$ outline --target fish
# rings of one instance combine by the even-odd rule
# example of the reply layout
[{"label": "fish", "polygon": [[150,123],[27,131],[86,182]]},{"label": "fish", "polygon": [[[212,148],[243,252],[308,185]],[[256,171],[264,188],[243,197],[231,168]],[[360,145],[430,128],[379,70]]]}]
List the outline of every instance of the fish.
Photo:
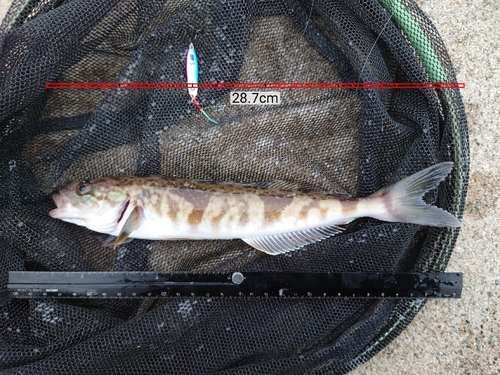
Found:
[{"label": "fish", "polygon": [[280,181],[241,183],[168,178],[160,176],[114,176],[74,182],[52,196],[57,207],[49,212],[50,217],[85,227],[95,232],[110,236],[104,245],[115,247],[133,239],[164,240],[181,240],[241,239],[253,248],[271,255],[287,253],[338,234],[344,230],[341,226],[361,217],[369,217],[389,222],[399,222],[438,227],[461,227],[461,222],[449,212],[435,206],[427,204],[422,199],[425,193],[437,187],[452,170],[454,163],[444,162],[422,170],[391,185],[382,188],[367,197],[353,198],[340,197],[319,192],[300,191],[296,184]]}]

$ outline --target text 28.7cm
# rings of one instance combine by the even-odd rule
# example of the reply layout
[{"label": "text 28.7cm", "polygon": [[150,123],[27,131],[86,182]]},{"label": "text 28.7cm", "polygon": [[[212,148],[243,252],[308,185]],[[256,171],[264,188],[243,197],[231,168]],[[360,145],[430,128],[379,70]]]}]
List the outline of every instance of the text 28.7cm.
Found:
[{"label": "text 28.7cm", "polygon": [[253,91],[231,91],[230,94],[230,104],[241,105],[277,105],[281,103],[280,96],[280,92],[276,91],[263,92]]}]

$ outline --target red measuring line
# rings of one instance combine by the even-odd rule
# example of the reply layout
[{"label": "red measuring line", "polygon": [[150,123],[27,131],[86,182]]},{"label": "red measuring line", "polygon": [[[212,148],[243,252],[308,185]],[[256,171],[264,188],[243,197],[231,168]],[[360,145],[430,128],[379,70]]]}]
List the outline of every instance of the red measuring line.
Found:
[{"label": "red measuring line", "polygon": [[455,82],[201,82],[196,84],[183,82],[46,82],[46,89],[185,89],[189,88],[210,89],[460,89],[465,88],[465,83]]}]

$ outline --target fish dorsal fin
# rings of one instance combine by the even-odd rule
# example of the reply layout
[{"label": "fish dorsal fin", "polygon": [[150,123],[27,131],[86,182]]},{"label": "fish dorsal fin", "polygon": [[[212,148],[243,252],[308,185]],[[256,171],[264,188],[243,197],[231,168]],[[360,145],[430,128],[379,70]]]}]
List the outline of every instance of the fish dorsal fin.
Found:
[{"label": "fish dorsal fin", "polygon": [[345,190],[345,192],[337,191],[326,191],[315,186],[305,183],[300,183],[291,182],[283,180],[272,180],[274,181],[257,182],[247,183],[241,184],[248,187],[263,189],[274,189],[286,191],[296,191],[312,193],[318,193],[335,197],[350,198],[353,196]]},{"label": "fish dorsal fin", "polygon": [[304,246],[327,238],[339,233],[344,230],[343,228],[333,225],[291,232],[259,237],[244,238],[243,241],[256,249],[271,255],[277,255],[296,250]]},{"label": "fish dorsal fin", "polygon": [[290,191],[297,191],[299,190],[299,186],[297,183],[289,182],[282,180],[272,180],[274,181],[259,182],[255,182],[249,183],[244,185],[255,188],[266,189],[276,189]]}]

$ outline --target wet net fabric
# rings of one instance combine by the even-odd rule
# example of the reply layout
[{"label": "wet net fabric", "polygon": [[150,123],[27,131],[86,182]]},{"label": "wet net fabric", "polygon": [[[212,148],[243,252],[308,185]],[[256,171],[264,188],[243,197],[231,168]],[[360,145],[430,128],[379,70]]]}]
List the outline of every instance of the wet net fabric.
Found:
[{"label": "wet net fabric", "polygon": [[345,233],[276,258],[252,249],[242,241],[132,241],[115,250],[102,247],[89,230],[48,217],[48,211],[54,207],[49,195],[74,180],[128,174],[245,182],[281,180],[293,182],[304,188],[363,197],[390,183],[440,161],[453,161],[456,166],[449,178],[425,198],[461,218],[466,191],[468,171],[468,147],[466,122],[459,90],[281,90],[281,106],[229,106],[229,90],[199,90],[198,101],[219,124],[210,123],[191,103],[187,90],[46,90],[46,81],[185,82],[185,52],[192,41],[199,57],[200,82],[293,81],[368,81],[401,82],[456,81],[451,62],[436,29],[412,1],[180,1],[15,1],[1,25],[0,46],[0,361],[1,373],[94,374],[195,374],[346,373],[367,360],[403,330],[426,301],[284,298],[176,298],[149,300],[17,300],[6,297],[7,271],[24,270],[57,271],[306,271],[443,271],[459,230],[387,223],[365,218],[347,225]]}]

